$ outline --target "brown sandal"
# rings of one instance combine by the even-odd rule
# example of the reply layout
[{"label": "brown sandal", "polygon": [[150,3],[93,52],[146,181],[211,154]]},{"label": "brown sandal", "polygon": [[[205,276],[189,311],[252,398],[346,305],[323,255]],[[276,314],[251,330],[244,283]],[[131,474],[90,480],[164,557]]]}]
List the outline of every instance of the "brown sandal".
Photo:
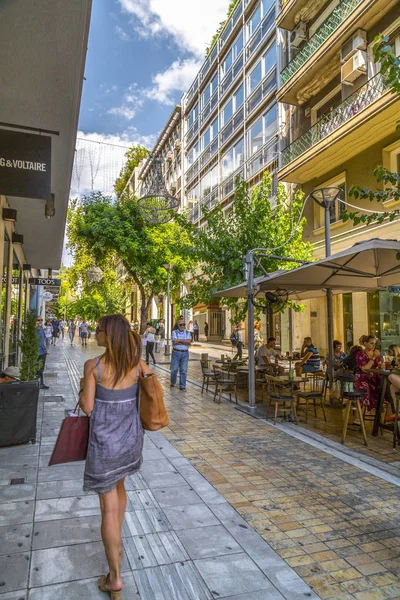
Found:
[{"label": "brown sandal", "polygon": [[101,576],[98,580],[98,586],[101,591],[110,593],[111,599],[112,600],[122,600],[122,589],[117,591],[112,591],[106,588],[106,583],[108,576],[108,575],[109,574]]}]

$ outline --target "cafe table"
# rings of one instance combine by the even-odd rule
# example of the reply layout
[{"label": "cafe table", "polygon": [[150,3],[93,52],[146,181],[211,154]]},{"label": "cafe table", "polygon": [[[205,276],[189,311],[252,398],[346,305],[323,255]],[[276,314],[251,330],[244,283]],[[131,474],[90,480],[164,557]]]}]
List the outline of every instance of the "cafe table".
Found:
[{"label": "cafe table", "polygon": [[[381,417],[387,389],[389,382],[388,376],[393,372],[389,369],[375,368],[367,370],[369,372],[377,374],[381,376],[380,389],[373,426],[372,435],[376,437],[379,433],[379,429],[381,428],[392,431],[393,429],[393,447],[396,448],[397,439],[396,434],[398,427],[396,416],[394,425],[382,423],[381,421]],[[398,412],[391,401],[392,408],[396,415]]]}]

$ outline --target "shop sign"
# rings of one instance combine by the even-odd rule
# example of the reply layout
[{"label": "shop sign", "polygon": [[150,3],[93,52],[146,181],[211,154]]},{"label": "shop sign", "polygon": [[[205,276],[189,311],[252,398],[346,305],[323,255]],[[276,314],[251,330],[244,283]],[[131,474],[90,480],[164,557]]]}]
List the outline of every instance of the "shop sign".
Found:
[{"label": "shop sign", "polygon": [[50,200],[51,196],[51,137],[0,129],[0,194],[9,196]]},{"label": "shop sign", "polygon": [[43,295],[43,299],[45,302],[49,302],[53,299],[53,295],[49,292],[44,292]]},{"label": "shop sign", "polygon": [[33,277],[29,279],[29,283],[32,285],[38,285],[55,286],[60,287],[61,285],[61,279],[57,279],[38,277]]},{"label": "shop sign", "polygon": [[[19,277],[12,277],[12,284],[14,285],[18,285],[20,282]],[[2,283],[5,284],[7,283],[7,279],[6,276],[3,275],[2,278]]]}]

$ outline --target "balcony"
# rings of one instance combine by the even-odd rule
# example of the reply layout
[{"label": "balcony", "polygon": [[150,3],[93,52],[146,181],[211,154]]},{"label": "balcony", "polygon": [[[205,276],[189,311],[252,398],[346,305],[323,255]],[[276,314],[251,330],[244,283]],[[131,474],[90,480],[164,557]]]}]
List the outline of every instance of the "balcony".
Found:
[{"label": "balcony", "polygon": [[317,93],[340,72],[339,54],[342,43],[347,39],[359,28],[370,31],[396,3],[396,0],[342,0],[298,52],[281,73],[282,86],[277,93],[277,101],[301,106],[312,96]]},{"label": "balcony", "polygon": [[296,24],[295,18],[301,9],[308,4],[309,0],[281,0],[280,10],[276,19],[276,23],[277,27],[278,27],[292,31]]},{"label": "balcony", "polygon": [[244,51],[242,50],[239,55],[234,64],[230,68],[222,81],[220,85],[220,89],[221,99],[232,86],[237,79],[239,74],[243,72],[244,58]]},{"label": "balcony", "polygon": [[340,104],[327,115],[318,120],[312,127],[283,150],[281,167],[278,175],[280,180],[295,183],[303,183],[320,176],[346,161],[395,131],[400,103],[399,96],[391,93],[390,88],[386,81],[381,75],[377,74]]},{"label": "balcony", "polygon": [[308,60],[314,54],[353,11],[361,2],[361,0],[342,0],[325,21],[321,25],[311,37],[307,43],[302,47],[296,55],[281,72],[281,80],[284,85]]},{"label": "balcony", "polygon": [[276,172],[278,152],[278,141],[276,136],[270,140],[246,162],[246,181],[256,176],[259,172],[268,168],[272,171]]},{"label": "balcony", "polygon": [[198,175],[199,171],[200,162],[198,158],[186,172],[185,176],[186,180],[186,185],[188,184]]},{"label": "balcony", "polygon": [[210,143],[200,156],[200,169],[202,169],[207,165],[218,150],[218,137],[217,135]]},{"label": "balcony", "polygon": [[252,35],[247,44],[247,58],[249,59],[255,52],[259,47],[261,43],[272,30],[275,24],[275,6],[266,16],[265,16]]},{"label": "balcony", "polygon": [[219,203],[219,185],[215,185],[212,190],[212,191],[207,194],[201,201],[201,207],[210,210]]},{"label": "balcony", "polygon": [[276,89],[277,85],[277,76],[276,69],[274,66],[273,71],[266,75],[266,76],[254,90],[251,94],[246,101],[246,112],[248,118],[262,101],[266,100]]},{"label": "balcony", "polygon": [[243,9],[242,2],[240,1],[232,16],[227,23],[219,38],[219,46],[221,50],[229,38],[231,34],[235,29],[235,27],[242,15]]},{"label": "balcony", "polygon": [[242,106],[233,116],[223,128],[220,133],[221,147],[227,143],[243,124],[244,120],[244,107]]},{"label": "balcony", "polygon": [[239,181],[244,178],[244,166],[243,164],[232,173],[228,176],[222,181],[221,190],[221,200],[223,200],[233,193]]},{"label": "balcony", "polygon": [[189,214],[189,220],[193,223],[197,222],[199,220],[200,216],[200,208],[198,203],[196,203],[190,211]]},{"label": "balcony", "polygon": [[208,101],[204,107],[200,116],[200,121],[202,127],[208,120],[213,113],[218,104],[218,89],[216,89],[212,96]]},{"label": "balcony", "polygon": [[189,145],[192,140],[193,140],[195,136],[198,131],[199,127],[199,119],[198,117],[186,134],[186,145]]}]

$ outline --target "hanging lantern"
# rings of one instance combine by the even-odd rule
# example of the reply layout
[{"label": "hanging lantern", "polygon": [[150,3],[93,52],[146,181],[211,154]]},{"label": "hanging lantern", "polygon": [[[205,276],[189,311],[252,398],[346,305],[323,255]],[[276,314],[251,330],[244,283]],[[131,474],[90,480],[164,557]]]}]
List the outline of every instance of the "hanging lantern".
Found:
[{"label": "hanging lantern", "polygon": [[152,174],[150,182],[144,194],[138,201],[139,210],[146,221],[155,224],[161,224],[169,222],[173,217],[174,213],[179,207],[180,203],[178,199],[168,193],[163,177],[162,170],[162,162],[160,158],[153,157],[151,166]]},{"label": "hanging lantern", "polygon": [[104,274],[102,270],[98,267],[94,267],[87,271],[87,277],[90,283],[96,283],[100,282],[103,278]]}]

